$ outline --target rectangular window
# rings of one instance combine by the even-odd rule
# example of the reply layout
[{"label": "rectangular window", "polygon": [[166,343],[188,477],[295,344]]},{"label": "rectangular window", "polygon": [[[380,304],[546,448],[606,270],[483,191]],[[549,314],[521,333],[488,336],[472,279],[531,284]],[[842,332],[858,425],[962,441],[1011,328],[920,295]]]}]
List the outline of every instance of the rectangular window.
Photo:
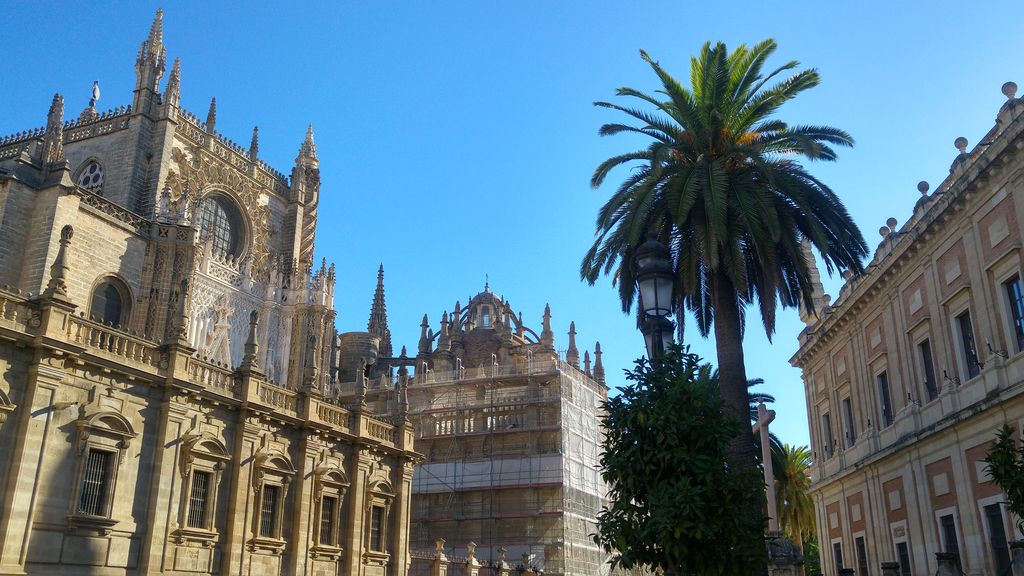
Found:
[{"label": "rectangular window", "polygon": [[1009,550],[1006,536],[1004,520],[1001,509],[1002,504],[996,503],[984,507],[984,513],[988,527],[990,546],[995,562],[996,574],[1009,574],[1011,563]]},{"label": "rectangular window", "polygon": [[837,575],[843,568],[842,548],[840,542],[834,542],[833,545],[833,554]]},{"label": "rectangular window", "polygon": [[1024,292],[1023,294],[1019,275],[1015,275],[1014,277],[1006,281],[1003,285],[1007,295],[1014,332],[1016,347],[1016,351],[1024,351]]},{"label": "rectangular window", "polygon": [[320,545],[332,546],[335,545],[334,533],[335,513],[337,503],[337,499],[332,496],[323,496],[321,500],[320,535]]},{"label": "rectangular window", "polygon": [[869,576],[868,565],[868,559],[864,537],[856,537],[855,544],[858,565],[857,572],[857,576]]},{"label": "rectangular window", "polygon": [[851,399],[846,397],[843,401],[843,412],[845,428],[846,446],[849,447],[853,445],[856,441],[856,431],[853,416]]},{"label": "rectangular window", "polygon": [[921,363],[924,382],[929,401],[935,400],[938,396],[938,387],[935,374],[933,358],[929,340],[926,339],[918,344],[919,358]]},{"label": "rectangular window", "polygon": [[834,442],[829,412],[822,415],[822,421],[824,448],[825,459],[831,458],[833,454],[833,450]]},{"label": "rectangular window", "polygon": [[110,470],[113,454],[105,451],[90,449],[84,466],[79,503],[77,511],[80,514],[96,516],[105,516],[110,477]]},{"label": "rectangular window", "polygon": [[383,551],[383,534],[384,508],[381,506],[372,506],[371,511],[370,540],[370,549],[374,551]]},{"label": "rectangular window", "polygon": [[277,537],[276,531],[278,510],[280,494],[280,486],[274,485],[265,485],[263,489],[261,506],[260,529],[260,536],[263,537],[273,538]]},{"label": "rectangular window", "polygon": [[187,527],[192,528],[206,529],[207,525],[206,518],[207,514],[209,493],[212,473],[203,471],[193,471],[192,475],[191,490],[189,498],[189,510],[187,520]]},{"label": "rectangular window", "polygon": [[965,366],[968,379],[973,378],[980,374],[980,366],[977,354],[970,315],[969,311],[965,311],[960,315],[956,317],[956,322],[962,347],[962,359]]},{"label": "rectangular window", "polygon": [[881,413],[881,427],[884,428],[893,424],[893,417],[892,404],[889,384],[886,371],[883,371],[876,376],[876,380],[878,388],[879,398]]},{"label": "rectangular window", "polygon": [[953,514],[940,516],[940,529],[942,537],[943,552],[959,554],[959,549],[957,533]]},{"label": "rectangular window", "polygon": [[898,561],[900,566],[900,576],[912,576],[911,567],[911,563],[908,545],[906,542],[900,542],[896,544]]}]

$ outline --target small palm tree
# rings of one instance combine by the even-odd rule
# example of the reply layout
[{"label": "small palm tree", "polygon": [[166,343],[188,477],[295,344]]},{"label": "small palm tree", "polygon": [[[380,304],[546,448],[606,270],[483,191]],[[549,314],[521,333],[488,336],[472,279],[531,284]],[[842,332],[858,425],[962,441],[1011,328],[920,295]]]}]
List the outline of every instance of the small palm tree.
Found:
[{"label": "small palm tree", "polygon": [[783,465],[781,476],[776,474],[776,485],[777,513],[783,533],[796,544],[802,553],[804,541],[814,536],[815,530],[815,521],[814,506],[809,491],[811,481],[809,471],[812,464],[811,452],[807,446],[793,446],[786,443],[783,448]]},{"label": "small palm tree", "polygon": [[[806,246],[816,248],[830,273],[837,268],[860,272],[868,249],[863,237],[834,191],[803,168],[798,159],[832,161],[838,156],[832,146],[851,146],[854,140],[844,131],[826,126],[792,126],[773,116],[782,105],[821,81],[816,70],[804,70],[769,86],[781,74],[799,66],[794,60],[764,74],[761,68],[777,47],[770,39],[749,48],[743,44],[730,53],[724,44],[705,44],[698,56],[691,59],[689,89],[682,85],[642,50],[641,55],[658,77],[662,86],[655,97],[631,88],[620,88],[616,94],[638,100],[653,111],[597,101],[596,105],[622,112],[639,123],[633,125],[610,123],[601,127],[600,135],[627,133],[649,139],[649,146],[604,160],[596,169],[590,183],[598,188],[616,166],[635,165],[599,212],[595,242],[581,264],[581,277],[592,284],[603,274],[613,274],[625,312],[630,311],[635,295],[634,251],[650,234],[671,248],[674,267],[674,299],[680,328],[686,309],[694,315],[699,333],[705,337],[714,331],[725,411],[741,423],[749,410],[742,343],[746,307],[756,303],[767,335],[774,331],[777,304],[813,308],[812,260]],[[730,458],[738,469],[752,470],[758,463],[752,435],[738,434],[730,448]]]}]

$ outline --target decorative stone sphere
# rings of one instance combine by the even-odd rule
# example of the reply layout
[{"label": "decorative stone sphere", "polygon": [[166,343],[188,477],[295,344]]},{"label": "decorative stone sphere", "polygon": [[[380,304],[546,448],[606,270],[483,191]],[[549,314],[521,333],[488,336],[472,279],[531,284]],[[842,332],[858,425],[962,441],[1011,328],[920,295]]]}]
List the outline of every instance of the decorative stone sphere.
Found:
[{"label": "decorative stone sphere", "polygon": [[1001,90],[1003,95],[1010,99],[1014,99],[1018,87],[1016,83],[1012,81],[1008,81],[1002,85]]},{"label": "decorative stone sphere", "polygon": [[917,189],[922,195],[926,195],[928,192],[930,187],[927,181],[921,180],[917,185]]},{"label": "decorative stone sphere", "polygon": [[879,228],[879,233],[883,238],[887,237],[890,233],[891,231],[889,227],[887,226],[883,226]]},{"label": "decorative stone sphere", "polygon": [[954,142],[954,146],[958,149],[960,153],[965,153],[967,145],[968,145],[968,141],[965,137],[961,136],[961,137],[956,138]]},{"label": "decorative stone sphere", "polygon": [[896,218],[892,217],[891,217],[886,220],[886,224],[891,230],[895,231],[897,223],[898,223]]}]

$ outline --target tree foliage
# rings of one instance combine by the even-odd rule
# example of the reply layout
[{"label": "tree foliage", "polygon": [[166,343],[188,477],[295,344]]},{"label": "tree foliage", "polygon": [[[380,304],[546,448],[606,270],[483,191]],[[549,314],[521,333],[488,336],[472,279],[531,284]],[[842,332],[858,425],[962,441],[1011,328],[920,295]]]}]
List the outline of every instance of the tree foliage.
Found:
[{"label": "tree foliage", "polygon": [[815,519],[814,504],[809,492],[811,480],[809,470],[812,464],[811,450],[806,446],[793,446],[786,443],[783,447],[783,463],[781,471],[776,470],[776,498],[777,512],[782,532],[802,550],[806,541],[815,536]]},{"label": "tree foliage", "polygon": [[716,384],[697,356],[677,346],[652,363],[639,359],[634,370],[625,374],[628,382],[619,395],[606,401],[602,423],[607,434],[600,462],[602,475],[610,487],[610,506],[599,513],[596,542],[615,556],[615,563],[624,567],[646,566],[685,575],[749,574],[762,570],[766,559],[762,536],[764,527],[760,519],[745,512],[763,504],[763,480],[749,468],[731,469],[727,463],[728,444],[739,433],[750,434],[747,424],[726,418]]},{"label": "tree foliage", "polygon": [[997,434],[996,439],[987,454],[985,459],[987,472],[1007,496],[1007,505],[1011,512],[1015,515],[1018,529],[1024,533],[1024,442],[1018,447],[1014,438],[1014,430],[1009,426],[1004,424]]}]

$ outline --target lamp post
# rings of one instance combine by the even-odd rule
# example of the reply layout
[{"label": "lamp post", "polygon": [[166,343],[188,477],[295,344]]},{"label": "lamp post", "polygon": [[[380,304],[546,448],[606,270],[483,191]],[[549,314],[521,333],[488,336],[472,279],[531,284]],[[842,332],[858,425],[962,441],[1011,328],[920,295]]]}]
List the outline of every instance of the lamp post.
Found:
[{"label": "lamp post", "polygon": [[639,303],[643,316],[641,330],[644,335],[649,359],[653,359],[663,353],[667,345],[672,343],[675,325],[669,318],[672,312],[673,273],[669,248],[652,236],[637,248],[634,257],[636,281],[639,289]]}]

